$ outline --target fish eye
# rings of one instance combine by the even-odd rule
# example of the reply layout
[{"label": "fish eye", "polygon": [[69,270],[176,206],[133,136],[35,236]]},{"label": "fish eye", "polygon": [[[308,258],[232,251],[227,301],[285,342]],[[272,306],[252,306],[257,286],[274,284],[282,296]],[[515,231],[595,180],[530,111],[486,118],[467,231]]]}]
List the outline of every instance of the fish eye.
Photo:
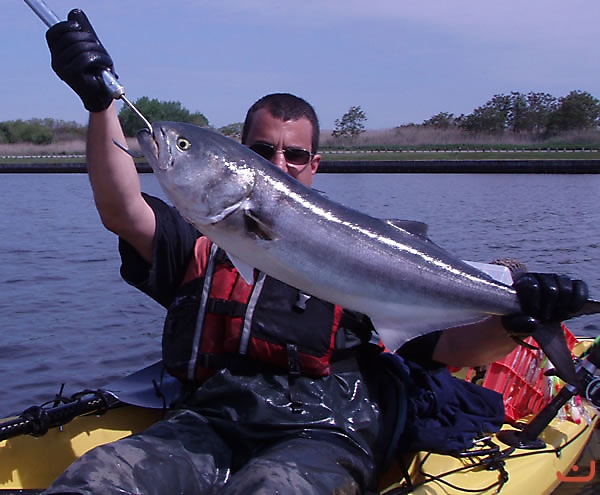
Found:
[{"label": "fish eye", "polygon": [[187,138],[183,137],[178,137],[176,141],[176,145],[179,150],[182,151],[186,151],[190,149],[192,145],[192,144]]}]

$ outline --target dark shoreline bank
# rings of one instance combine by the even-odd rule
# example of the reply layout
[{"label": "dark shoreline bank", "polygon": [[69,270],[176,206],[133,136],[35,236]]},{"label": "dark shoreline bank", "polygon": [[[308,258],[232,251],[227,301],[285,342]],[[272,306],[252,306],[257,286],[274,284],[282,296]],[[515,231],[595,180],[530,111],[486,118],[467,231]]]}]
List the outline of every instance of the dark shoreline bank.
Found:
[{"label": "dark shoreline bank", "polygon": [[[332,161],[322,160],[319,170],[320,173],[417,173],[456,174],[463,173],[482,174],[486,173],[499,174],[537,173],[548,174],[600,174],[600,160],[558,160],[546,159],[542,160],[407,160],[400,161],[390,160],[379,160],[375,161],[363,160]],[[0,163],[0,173],[86,173],[86,163],[18,163],[4,164]],[[151,173],[150,167],[144,163],[139,163],[137,167],[139,173]]]}]

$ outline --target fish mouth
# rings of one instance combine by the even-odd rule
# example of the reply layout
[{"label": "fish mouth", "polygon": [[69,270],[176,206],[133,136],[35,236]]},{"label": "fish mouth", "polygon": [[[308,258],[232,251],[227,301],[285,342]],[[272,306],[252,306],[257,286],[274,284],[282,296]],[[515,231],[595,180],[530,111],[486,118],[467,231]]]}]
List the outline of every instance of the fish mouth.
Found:
[{"label": "fish mouth", "polygon": [[[145,128],[139,131],[137,135],[137,139],[144,156],[148,161],[151,167],[156,170],[168,170],[172,164],[172,158],[168,148],[166,149],[162,149],[161,143],[165,143],[165,134],[162,128],[159,126],[153,125],[153,132]],[[161,159],[162,155],[166,155],[167,159]],[[161,136],[163,139],[157,139],[157,135]]]}]

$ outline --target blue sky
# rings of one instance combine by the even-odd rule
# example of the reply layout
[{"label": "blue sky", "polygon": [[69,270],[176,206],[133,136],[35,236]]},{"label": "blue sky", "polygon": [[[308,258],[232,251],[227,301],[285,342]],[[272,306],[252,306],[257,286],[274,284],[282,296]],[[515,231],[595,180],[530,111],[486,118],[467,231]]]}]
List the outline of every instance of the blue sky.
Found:
[{"label": "blue sky", "polygon": [[[352,106],[360,105],[367,115],[367,129],[382,129],[413,122],[418,123],[440,112],[469,113],[498,93],[540,91],[559,97],[579,88],[600,98],[600,75],[599,36],[600,2],[593,0],[351,0],[45,0],[49,7],[62,19],[74,6],[85,10],[110,54],[130,100],[143,96],[180,102],[187,109],[204,113],[211,124],[218,127],[243,120],[247,107],[263,94],[282,90],[303,96],[315,106],[324,129],[329,129]],[[0,121],[48,117],[85,123],[88,117],[75,94],[51,72],[44,34],[46,28],[22,0],[2,0],[2,15],[0,19],[0,62],[3,68],[0,96]]]}]

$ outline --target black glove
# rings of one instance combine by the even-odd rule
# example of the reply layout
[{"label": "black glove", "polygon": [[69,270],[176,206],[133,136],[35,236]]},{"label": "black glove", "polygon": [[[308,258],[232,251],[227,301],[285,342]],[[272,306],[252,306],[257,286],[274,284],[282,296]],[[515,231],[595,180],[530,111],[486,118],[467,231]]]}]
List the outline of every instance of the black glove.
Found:
[{"label": "black glove", "polygon": [[517,293],[521,307],[522,313],[504,316],[502,322],[509,334],[518,337],[525,337],[531,335],[541,324],[553,322],[560,322],[568,318],[581,309],[588,298],[588,287],[586,283],[580,280],[573,280],[563,275],[535,273],[528,272],[517,279],[513,286]]},{"label": "black glove", "polygon": [[98,38],[86,15],[80,9],[74,9],[68,15],[68,19],[53,26],[47,31],[46,36],[51,55],[51,65],[56,74],[72,88],[81,99],[86,109],[91,112],[100,112],[109,107],[113,98],[103,83],[101,75],[103,70],[108,70],[115,74],[112,60]]}]

